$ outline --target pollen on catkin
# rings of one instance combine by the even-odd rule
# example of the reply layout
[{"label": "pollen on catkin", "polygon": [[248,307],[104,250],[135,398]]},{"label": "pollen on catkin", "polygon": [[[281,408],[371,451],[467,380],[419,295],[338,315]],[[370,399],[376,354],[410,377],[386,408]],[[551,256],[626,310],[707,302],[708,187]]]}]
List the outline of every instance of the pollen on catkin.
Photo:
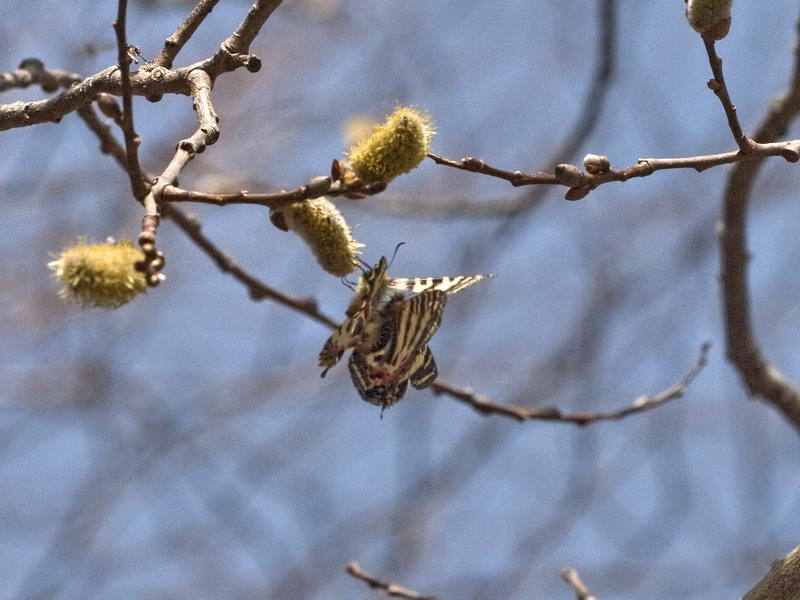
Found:
[{"label": "pollen on catkin", "polygon": [[96,307],[110,310],[122,306],[147,289],[146,276],[134,268],[134,263],[144,259],[144,254],[128,240],[122,240],[118,242],[109,241],[101,244],[89,244],[83,239],[78,239],[75,243],[65,247],[56,260],[48,263],[48,267],[54,271],[54,277],[63,285],[58,294],[64,299],[76,303],[85,308]]},{"label": "pollen on catkin", "polygon": [[331,274],[342,277],[354,271],[358,264],[357,254],[363,245],[355,241],[344,218],[332,202],[325,198],[294,202],[271,211],[271,219],[279,228],[283,225],[299,234],[312,250],[322,268]]},{"label": "pollen on catkin", "polygon": [[710,39],[717,40],[723,39],[728,33],[731,22],[730,10],[732,5],[732,0],[687,0],[686,18],[691,26],[702,35]]},{"label": "pollen on catkin", "polygon": [[360,142],[349,149],[348,156],[350,166],[354,174],[363,181],[369,183],[380,181],[388,182],[400,175],[408,172],[418,166],[430,150],[430,142],[435,132],[431,122],[430,115],[408,107],[398,107],[382,125],[375,125],[371,134]]}]

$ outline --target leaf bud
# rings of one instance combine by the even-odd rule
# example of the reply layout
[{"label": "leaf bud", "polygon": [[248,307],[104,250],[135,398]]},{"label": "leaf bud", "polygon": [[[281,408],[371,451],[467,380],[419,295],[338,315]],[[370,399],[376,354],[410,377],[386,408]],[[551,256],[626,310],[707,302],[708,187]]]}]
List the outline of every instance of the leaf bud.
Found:
[{"label": "leaf bud", "polygon": [[732,5],[732,0],[686,0],[688,5],[686,11],[686,17],[689,23],[695,30],[705,37],[712,40],[721,40],[728,34],[731,22],[730,10]]}]

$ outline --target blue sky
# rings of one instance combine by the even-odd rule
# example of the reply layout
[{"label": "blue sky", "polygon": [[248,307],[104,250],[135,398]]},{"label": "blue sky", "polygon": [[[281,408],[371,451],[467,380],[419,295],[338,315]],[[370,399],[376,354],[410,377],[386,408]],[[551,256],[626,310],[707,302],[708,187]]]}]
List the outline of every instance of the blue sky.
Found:
[{"label": "blue sky", "polygon": [[[329,332],[317,323],[274,303],[250,301],[242,285],[222,273],[167,220],[159,229],[159,246],[167,254],[166,283],[115,312],[84,311],[60,301],[45,265],[64,243],[75,238],[136,237],[142,215],[121,173],[74,115],[62,121],[0,135],[0,230],[4,248],[0,292],[0,529],[0,598],[367,598],[371,592],[343,572],[350,560],[383,577],[439,598],[573,598],[559,570],[574,565],[600,599],[738,598],[798,542],[798,436],[770,407],[748,397],[725,356],[716,231],[726,170],[660,172],[648,178],[604,185],[579,202],[564,202],[560,190],[547,190],[540,205],[509,222],[488,210],[531,191],[427,162],[373,199],[337,202],[372,263],[405,241],[391,268],[394,277],[494,273],[498,276],[452,298],[432,346],[442,377],[503,403],[577,411],[612,410],[665,388],[689,371],[703,342],[712,342],[708,365],[680,401],[624,421],[585,427],[480,416],[452,399],[414,391],[384,414],[359,399],[343,366],[320,378],[315,359]],[[595,61],[596,2],[405,2],[340,0],[319,16],[311,0],[294,0],[277,9],[252,49],[265,64],[258,74],[235,72],[217,80],[213,96],[222,134],[184,173],[180,183],[188,188],[273,191],[300,185],[343,155],[342,127],[351,114],[382,119],[397,103],[424,107],[437,125],[433,151],[454,158],[477,156],[507,170],[553,170],[549,158],[579,115]],[[710,73],[700,38],[684,23],[684,2],[619,1],[616,71],[599,122],[571,162],[590,152],[608,155],[614,167],[633,165],[639,157],[691,156],[734,149],[720,104],[706,86]],[[774,159],[762,170],[750,214],[754,324],[763,350],[791,379],[800,380],[797,248],[796,166]],[[87,75],[112,63],[114,3],[0,2],[0,72],[28,57]],[[264,208],[188,206],[201,217],[206,234],[256,276],[288,294],[316,298],[325,314],[341,319],[351,291],[322,271],[300,239],[271,227]],[[752,130],[790,78],[798,8],[789,0],[734,5],[732,33],[717,45],[743,128]],[[176,143],[196,127],[189,98],[173,97],[156,104],[135,100],[144,168],[164,169]],[[184,2],[165,7],[135,2],[130,8],[129,38],[150,59],[189,9]],[[211,54],[248,7],[240,1],[219,6],[178,59],[181,66]],[[40,98],[40,90],[6,91],[1,102]],[[489,207],[482,217],[459,210],[466,199]],[[90,41],[102,51],[89,57],[80,51]]]}]

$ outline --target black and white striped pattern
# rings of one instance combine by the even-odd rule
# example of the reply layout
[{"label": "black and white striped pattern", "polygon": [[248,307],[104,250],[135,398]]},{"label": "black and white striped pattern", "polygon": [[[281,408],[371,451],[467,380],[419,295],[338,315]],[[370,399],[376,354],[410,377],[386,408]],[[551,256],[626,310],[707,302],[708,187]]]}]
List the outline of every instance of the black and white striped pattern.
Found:
[{"label": "black and white striped pattern", "polygon": [[485,275],[433,278],[412,278],[392,279],[387,275],[388,262],[384,256],[375,267],[364,272],[358,283],[346,313],[347,317],[327,340],[320,354],[320,366],[325,367],[322,376],[339,361],[346,349],[354,349],[348,365],[355,387],[365,401],[384,407],[390,406],[402,398],[410,381],[413,387],[421,389],[430,385],[437,378],[437,368],[428,344],[440,325],[447,297],[491,276]]},{"label": "black and white striped pattern", "polygon": [[382,314],[378,335],[374,346],[368,351],[354,349],[349,362],[350,373],[356,388],[363,399],[386,408],[400,400],[405,393],[409,380],[416,389],[425,388],[433,382],[437,375],[437,368],[428,344],[440,325],[447,298],[444,292],[437,290],[428,290],[408,299],[398,296],[390,300]]},{"label": "black and white striped pattern", "polygon": [[388,287],[392,289],[407,291],[411,293],[420,293],[427,290],[438,290],[446,293],[450,295],[455,294],[472,285],[487,278],[494,276],[492,275],[476,275],[472,276],[466,276],[446,277],[435,278],[431,277],[425,278],[400,278],[391,280]]}]

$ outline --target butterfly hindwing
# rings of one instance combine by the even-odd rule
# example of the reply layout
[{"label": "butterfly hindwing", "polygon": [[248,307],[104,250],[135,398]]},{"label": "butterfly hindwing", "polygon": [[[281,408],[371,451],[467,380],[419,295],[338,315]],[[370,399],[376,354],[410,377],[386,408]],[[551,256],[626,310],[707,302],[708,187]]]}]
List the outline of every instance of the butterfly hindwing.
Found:
[{"label": "butterfly hindwing", "polygon": [[423,350],[419,352],[412,365],[409,379],[412,386],[416,389],[423,389],[431,385],[438,375],[437,367],[432,352],[427,344]]},{"label": "butterfly hindwing", "polygon": [[404,395],[407,389],[408,379],[395,382],[384,383],[379,377],[375,377],[371,372],[365,355],[354,349],[349,361],[348,365],[353,383],[363,400],[375,405],[385,408],[398,402]]}]

